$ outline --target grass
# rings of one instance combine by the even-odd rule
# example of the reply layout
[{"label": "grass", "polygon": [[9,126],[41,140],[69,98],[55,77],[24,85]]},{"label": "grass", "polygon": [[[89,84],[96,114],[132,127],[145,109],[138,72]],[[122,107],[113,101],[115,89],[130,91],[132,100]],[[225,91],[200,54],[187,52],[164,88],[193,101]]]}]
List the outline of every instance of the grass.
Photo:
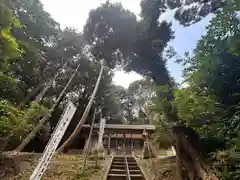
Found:
[{"label": "grass", "polygon": [[[95,160],[91,160],[89,159],[87,160],[87,164],[84,172],[82,172],[83,156],[77,155],[55,155],[52,160],[48,168],[48,170],[44,173],[43,180],[77,180],[79,179],[84,180],[88,180],[92,179],[97,180],[102,180],[104,173],[104,168],[102,167],[96,167],[95,164]],[[16,157],[12,159],[11,164],[7,169],[11,172],[10,167],[16,167],[12,171],[12,173],[5,173],[5,176],[0,179],[3,180],[28,180],[37,164],[40,155],[36,155],[32,154],[31,156],[21,157]],[[99,163],[103,166],[104,162],[102,159]]]}]

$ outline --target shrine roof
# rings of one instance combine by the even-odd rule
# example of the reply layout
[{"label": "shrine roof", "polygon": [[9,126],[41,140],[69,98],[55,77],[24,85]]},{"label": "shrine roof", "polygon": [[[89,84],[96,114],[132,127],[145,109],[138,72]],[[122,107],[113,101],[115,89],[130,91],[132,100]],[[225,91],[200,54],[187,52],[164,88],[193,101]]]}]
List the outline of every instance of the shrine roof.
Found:
[{"label": "shrine roof", "polygon": [[[155,126],[153,125],[148,125],[150,124],[144,125],[137,125],[121,124],[106,124],[105,126],[105,130],[135,130],[133,131],[138,130],[138,131],[141,130],[139,131],[146,129],[144,130],[151,131],[155,131]],[[89,124],[85,124],[84,126],[83,124],[83,128],[90,128],[90,125]],[[99,124],[95,124],[94,127],[95,128],[99,129],[97,128],[99,128]]]}]

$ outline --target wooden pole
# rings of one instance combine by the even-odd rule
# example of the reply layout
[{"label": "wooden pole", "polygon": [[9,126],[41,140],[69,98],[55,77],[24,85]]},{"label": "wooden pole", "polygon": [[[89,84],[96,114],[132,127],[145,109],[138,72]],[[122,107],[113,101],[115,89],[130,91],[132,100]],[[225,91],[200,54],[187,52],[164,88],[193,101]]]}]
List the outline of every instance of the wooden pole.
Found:
[{"label": "wooden pole", "polygon": [[15,150],[16,151],[22,151],[29,142],[34,138],[36,134],[49,119],[51,116],[53,112],[59,104],[66,93],[67,90],[72,81],[76,74],[80,66],[80,64],[79,64],[72,75],[68,82],[64,88],[61,93],[58,97],[58,98],[51,108],[45,115],[38,123],[34,128],[28,135]]},{"label": "wooden pole", "polygon": [[111,133],[108,133],[108,156],[110,154],[111,142]]},{"label": "wooden pole", "polygon": [[115,146],[116,150],[116,155],[118,151],[118,144],[117,137],[117,133],[115,131],[116,137],[115,135],[116,139],[116,148]]},{"label": "wooden pole", "polygon": [[35,99],[35,101],[39,102],[41,101],[48,90],[49,89],[60,74],[60,72],[64,69],[67,64],[67,62],[63,63],[65,64],[59,69],[61,70],[57,72],[53,78],[54,79],[49,80],[46,84],[42,91],[39,93]]},{"label": "wooden pole", "polygon": [[133,142],[132,135],[132,131],[131,133],[131,150],[133,150]]},{"label": "wooden pole", "polygon": [[82,171],[83,174],[85,169],[87,157],[89,153],[91,141],[92,133],[93,133],[93,129],[95,121],[95,118],[96,108],[93,115],[93,118],[90,131],[88,139],[86,144],[86,148],[84,154],[84,161]]},{"label": "wooden pole", "polygon": [[91,107],[93,103],[95,97],[98,89],[99,87],[99,86],[103,71],[103,66],[102,64],[96,84],[90,99],[84,112],[80,120],[72,134],[70,136],[62,145],[57,151],[58,152],[62,152],[66,149],[72,144],[74,140],[78,135],[81,131],[82,126],[85,122],[88,115]]}]

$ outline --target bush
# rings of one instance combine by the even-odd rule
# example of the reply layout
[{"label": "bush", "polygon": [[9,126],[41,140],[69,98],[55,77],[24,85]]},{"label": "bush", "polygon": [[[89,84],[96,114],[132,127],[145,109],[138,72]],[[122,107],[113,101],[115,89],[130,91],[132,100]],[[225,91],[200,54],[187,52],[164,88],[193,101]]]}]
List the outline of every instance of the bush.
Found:
[{"label": "bush", "polygon": [[213,167],[219,171],[217,172],[222,172],[218,175],[224,180],[239,180],[240,178],[240,166],[239,168],[240,160],[240,155],[239,150],[238,150],[234,148],[232,149],[223,151],[219,151],[215,153],[213,153],[212,157],[213,163],[214,161]]},{"label": "bush", "polygon": [[46,113],[46,110],[47,109],[35,102],[31,103],[29,107],[25,109],[21,110],[15,107],[9,102],[5,100],[1,100],[0,103],[0,138],[3,138],[7,140],[7,142],[8,146],[6,147],[12,148],[16,147],[21,141],[29,132],[37,122],[38,118],[39,120],[43,114]]}]

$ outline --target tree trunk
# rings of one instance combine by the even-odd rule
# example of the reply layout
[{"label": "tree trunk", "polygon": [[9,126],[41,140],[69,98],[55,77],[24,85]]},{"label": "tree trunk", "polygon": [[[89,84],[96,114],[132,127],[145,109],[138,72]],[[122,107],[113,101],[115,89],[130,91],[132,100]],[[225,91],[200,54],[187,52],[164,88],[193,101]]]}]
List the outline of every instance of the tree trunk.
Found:
[{"label": "tree trunk", "polygon": [[[155,83],[159,86],[164,86],[163,90],[162,91],[158,91],[157,94],[161,99],[163,99],[162,105],[163,109],[163,113],[166,125],[166,127],[169,127],[169,124],[177,124],[179,120],[178,117],[175,107],[173,107],[172,102],[174,100],[173,87],[173,83],[172,83],[168,72],[165,66],[164,62],[163,61],[160,65],[155,67],[152,72],[151,76]],[[183,169],[185,169],[181,166],[185,163],[182,162],[181,153],[181,147],[181,143],[178,138],[177,139],[178,135],[173,129],[166,128],[175,143],[174,147],[176,150],[176,157],[177,155],[176,161],[177,167],[176,172],[176,180],[185,180]]]},{"label": "tree trunk", "polygon": [[38,123],[30,133],[22,142],[15,150],[16,151],[22,151],[29,142],[34,138],[36,134],[49,119],[50,118],[52,113],[59,104],[64,96],[69,86],[76,74],[80,66],[80,64],[79,64],[72,75],[68,82],[62,91],[57,100],[48,112]]},{"label": "tree trunk", "polygon": [[[154,67],[151,75],[156,84],[160,86],[165,86],[163,91],[157,92],[158,96],[164,99],[162,104],[163,108],[163,112],[165,121],[167,127],[171,126],[171,128],[166,128],[174,141],[174,146],[176,150],[176,156],[177,156],[176,160],[177,168],[176,173],[177,175],[176,180],[185,180],[187,176],[187,178],[191,180],[202,179],[201,174],[199,173],[204,166],[203,162],[198,161],[202,159],[200,155],[199,150],[189,138],[194,135],[190,132],[189,132],[187,127],[182,124],[180,126],[177,111],[173,105],[171,104],[174,99],[173,87],[173,83],[171,80],[166,68],[163,63],[159,66]],[[174,127],[181,127],[182,127],[177,129]],[[166,90],[166,85],[168,86]],[[195,163],[198,162],[198,164]]]},{"label": "tree trunk", "polygon": [[85,110],[80,120],[75,129],[71,135],[62,145],[58,150],[58,152],[62,152],[68,148],[73,142],[74,140],[78,135],[81,131],[81,128],[83,124],[84,124],[89,113],[91,107],[99,86],[103,71],[103,66],[102,66],[100,71],[99,76],[96,83],[94,90],[91,97]]}]

